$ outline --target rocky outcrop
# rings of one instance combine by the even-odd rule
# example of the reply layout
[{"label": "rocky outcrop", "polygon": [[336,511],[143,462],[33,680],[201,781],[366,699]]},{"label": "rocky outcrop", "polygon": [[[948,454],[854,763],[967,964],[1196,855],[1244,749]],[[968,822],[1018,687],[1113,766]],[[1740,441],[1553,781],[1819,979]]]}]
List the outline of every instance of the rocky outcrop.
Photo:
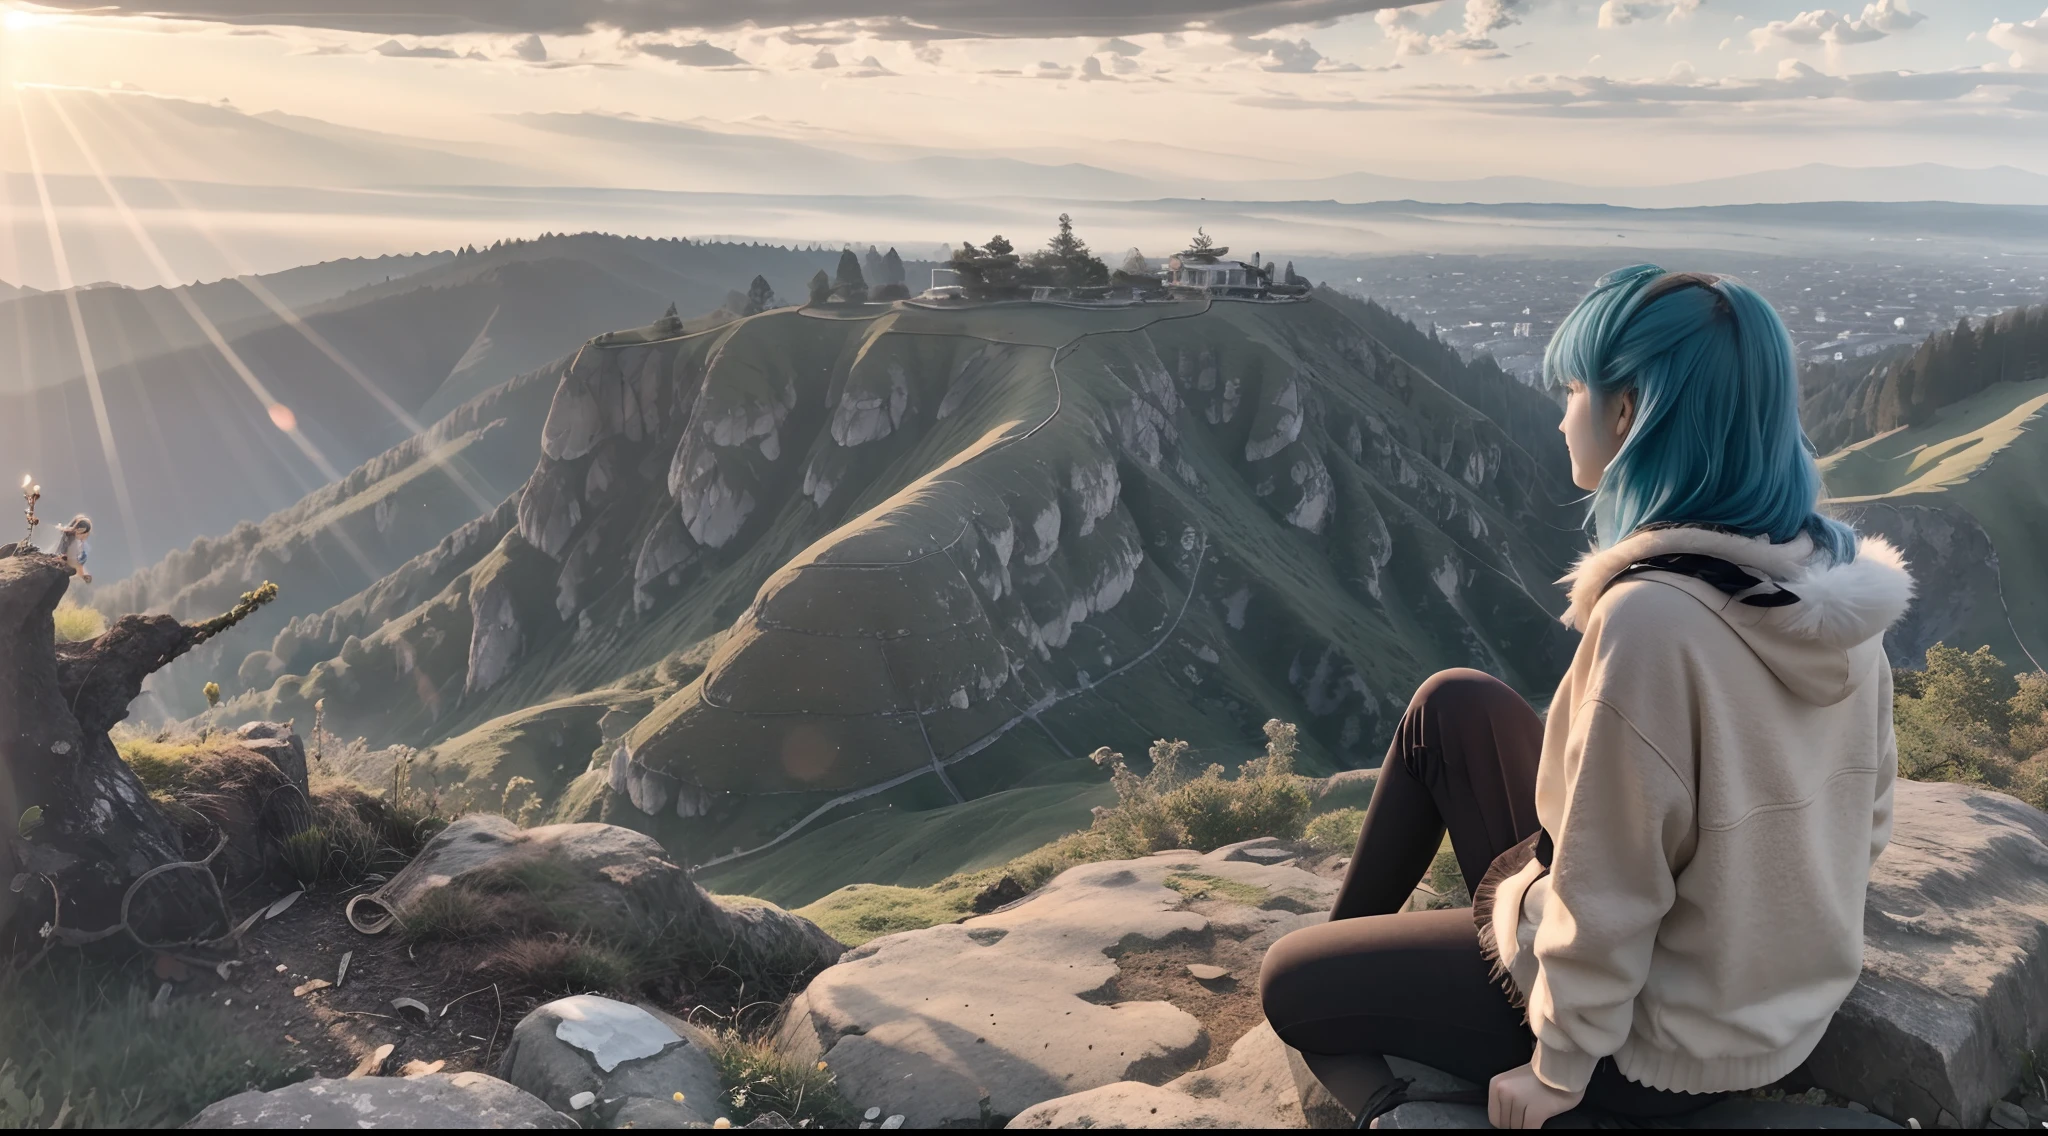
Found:
[{"label": "rocky outcrop", "polygon": [[192,1129],[257,1129],[320,1130],[403,1129],[429,1131],[439,1129],[574,1129],[578,1122],[550,1107],[547,1103],[499,1079],[473,1072],[402,1078],[312,1079],[267,1092],[247,1092],[210,1105],[184,1127]]},{"label": "rocky outcrop", "polygon": [[1922,588],[1911,609],[1885,636],[1886,651],[1895,666],[1922,667],[1927,648],[1941,641],[1960,646],[1958,632],[1970,625],[1980,606],[1999,604],[2001,583],[1997,553],[1982,526],[1967,511],[1951,506],[1882,501],[1837,507],[1838,516],[1861,532],[1884,536],[1900,549],[1920,579],[1941,584]]},{"label": "rocky outcrop", "polygon": [[1900,1122],[1913,1117],[1923,1126],[1981,1126],[1991,1105],[2017,1084],[2029,1054],[2048,1041],[2048,816],[2008,796],[1963,786],[1898,782],[1892,840],[1873,872],[1866,912],[1864,974],[1808,1064],[1819,1083]]},{"label": "rocky outcrop", "polygon": [[[1211,1031],[1193,1014],[1164,1001],[1120,997],[1121,962],[1178,950],[1194,959],[1227,948],[1246,960],[1234,980],[1249,984],[1263,947],[1328,906],[1335,883],[1291,867],[1261,865],[1233,859],[1230,847],[1214,853],[1179,852],[1073,868],[1021,903],[982,917],[874,940],[822,974],[794,1001],[780,1041],[792,1055],[829,1061],[849,1102],[907,1116],[906,1127],[976,1126],[1007,1121],[1048,1100],[1124,1082],[1165,1084],[1202,1062],[1212,1047]],[[1233,1074],[1220,1067],[1200,1074],[1221,1085]]]},{"label": "rocky outcrop", "polygon": [[1159,1085],[1126,1081],[1047,1101],[1024,1111],[1007,1124],[1012,1129],[1103,1128],[1350,1128],[1350,1118],[1317,1082],[1298,1056],[1276,1037],[1270,1026],[1262,1023],[1236,1042],[1224,1061]]},{"label": "rocky outcrop", "polygon": [[593,822],[523,829],[498,814],[462,817],[434,838],[408,866],[375,893],[352,901],[347,912],[356,929],[375,934],[403,921],[425,897],[443,888],[505,889],[507,880],[545,875],[558,894],[549,897],[565,923],[562,933],[630,940],[638,950],[661,953],[678,970],[698,980],[715,973],[745,977],[751,992],[786,992],[838,958],[844,948],[814,924],[770,905],[723,905],[699,888],[651,837],[628,829]]},{"label": "rocky outcrop", "polygon": [[708,1049],[714,1040],[704,1031],[637,1006],[592,995],[580,995],[544,1004],[521,1021],[514,1031],[499,1070],[504,1080],[539,1098],[557,1110],[604,1127],[653,1126],[632,1120],[641,1113],[659,1112],[664,1126],[707,1125],[721,1114],[722,1086]]}]

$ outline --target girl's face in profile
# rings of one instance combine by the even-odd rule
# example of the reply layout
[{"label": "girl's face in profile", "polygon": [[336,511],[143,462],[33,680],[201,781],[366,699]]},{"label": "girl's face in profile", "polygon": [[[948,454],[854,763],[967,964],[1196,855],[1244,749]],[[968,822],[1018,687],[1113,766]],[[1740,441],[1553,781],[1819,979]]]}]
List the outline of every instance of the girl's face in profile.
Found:
[{"label": "girl's face in profile", "polygon": [[1568,380],[1566,384],[1568,399],[1559,429],[1564,434],[1570,456],[1574,483],[1578,488],[1590,491],[1598,488],[1602,476],[1626,440],[1634,419],[1636,392],[1632,389],[1605,399],[1597,399],[1582,381]]}]

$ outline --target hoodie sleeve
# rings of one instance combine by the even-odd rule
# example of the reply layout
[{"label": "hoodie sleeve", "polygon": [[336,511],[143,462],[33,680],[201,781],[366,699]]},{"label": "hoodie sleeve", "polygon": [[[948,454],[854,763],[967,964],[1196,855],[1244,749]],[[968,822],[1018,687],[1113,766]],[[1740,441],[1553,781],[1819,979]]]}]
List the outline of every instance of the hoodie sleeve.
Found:
[{"label": "hoodie sleeve", "polygon": [[1532,1064],[1538,1078],[1553,1088],[1575,1092],[1585,1087],[1598,1060],[1619,1050],[1629,1035],[1635,1001],[1647,978],[1658,928],[1676,898],[1676,876],[1693,828],[1694,803],[1687,779],[1615,705],[1596,697],[1581,703],[1572,717],[1562,767],[1569,771],[1562,824],[1555,834],[1548,895],[1532,947],[1538,970],[1526,1001],[1537,1042]]}]

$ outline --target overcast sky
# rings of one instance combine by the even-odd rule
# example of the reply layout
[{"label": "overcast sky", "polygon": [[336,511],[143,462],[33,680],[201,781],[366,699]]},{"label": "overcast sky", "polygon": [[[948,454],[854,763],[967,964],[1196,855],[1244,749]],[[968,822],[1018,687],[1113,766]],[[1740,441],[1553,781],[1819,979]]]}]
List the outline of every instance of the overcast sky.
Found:
[{"label": "overcast sky", "polygon": [[[489,145],[532,146],[534,133],[509,115],[581,111],[717,124],[867,152],[985,152],[1161,171],[1217,170],[1245,161],[1266,178],[1362,171],[1411,176],[1531,175],[1616,185],[1689,180],[1820,161],[1872,166],[1921,161],[2048,168],[2048,17],[2027,0],[1882,1],[1835,11],[1784,0],[1453,0],[1388,9],[1382,0],[650,0],[413,0],[404,6],[305,0],[52,0],[42,5],[4,0],[0,76],[10,83],[129,89],[260,112],[274,110],[358,128]],[[787,23],[763,24],[760,11],[784,12]]]}]

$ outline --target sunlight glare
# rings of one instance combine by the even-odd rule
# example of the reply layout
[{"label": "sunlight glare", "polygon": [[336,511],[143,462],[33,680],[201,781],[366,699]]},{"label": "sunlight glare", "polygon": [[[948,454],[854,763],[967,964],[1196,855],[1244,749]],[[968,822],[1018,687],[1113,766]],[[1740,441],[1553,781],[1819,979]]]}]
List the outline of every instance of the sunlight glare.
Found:
[{"label": "sunlight glare", "polygon": [[287,406],[280,402],[274,402],[268,408],[268,415],[273,424],[281,431],[291,433],[297,429],[297,421],[295,413]]}]

